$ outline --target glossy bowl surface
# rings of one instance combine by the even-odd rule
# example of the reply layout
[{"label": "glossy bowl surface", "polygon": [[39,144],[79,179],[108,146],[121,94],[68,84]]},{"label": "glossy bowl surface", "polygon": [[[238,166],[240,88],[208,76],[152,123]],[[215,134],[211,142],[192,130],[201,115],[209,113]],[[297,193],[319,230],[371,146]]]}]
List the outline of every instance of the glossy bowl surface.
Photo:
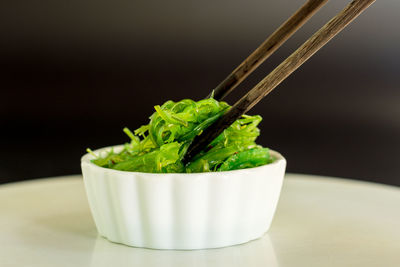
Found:
[{"label": "glossy bowl surface", "polygon": [[[118,171],[97,166],[90,161],[93,157],[87,154],[82,157],[81,163],[85,187],[92,214],[99,234],[111,241],[131,246],[159,249],[199,249],[223,247],[247,242],[260,237],[269,229],[279,198],[286,166],[286,161],[278,152],[270,151],[278,159],[270,164],[254,168],[222,172],[192,173],[174,173],[162,174]],[[95,150],[96,154],[105,152],[112,147]],[[114,146],[115,152],[123,148],[120,146]]]}]

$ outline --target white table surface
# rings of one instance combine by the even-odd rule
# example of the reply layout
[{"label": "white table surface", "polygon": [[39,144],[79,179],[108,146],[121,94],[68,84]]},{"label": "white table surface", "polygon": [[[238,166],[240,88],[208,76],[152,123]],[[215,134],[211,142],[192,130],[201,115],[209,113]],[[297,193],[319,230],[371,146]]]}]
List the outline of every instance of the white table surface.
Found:
[{"label": "white table surface", "polygon": [[190,251],[176,251],[141,249],[112,243],[98,236],[89,210],[81,176],[71,176],[17,183],[0,186],[0,267],[47,266],[94,266],[98,267],[137,266],[143,267],[154,266],[186,267],[191,266],[227,266],[231,267],[240,266],[365,266],[400,266],[400,188],[342,179],[291,174],[287,174],[277,211],[270,231],[260,239],[241,245],[218,249]]}]

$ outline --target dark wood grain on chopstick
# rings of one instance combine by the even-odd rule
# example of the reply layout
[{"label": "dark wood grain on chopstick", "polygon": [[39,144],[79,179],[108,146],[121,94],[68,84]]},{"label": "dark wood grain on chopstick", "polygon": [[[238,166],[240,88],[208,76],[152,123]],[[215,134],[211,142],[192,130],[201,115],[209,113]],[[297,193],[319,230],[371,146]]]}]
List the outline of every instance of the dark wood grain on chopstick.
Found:
[{"label": "dark wood grain on chopstick", "polygon": [[235,121],[248,111],[292,73],[311,57],[314,54],[372,4],[376,0],[354,0],[332,19],[311,37],[300,47],[285,60],[243,97],[228,111],[218,120],[204,131],[201,135],[197,136],[194,140],[186,153],[184,161],[187,162],[195,155],[204,149],[213,140]]},{"label": "dark wood grain on chopstick", "polygon": [[214,89],[214,99],[221,100],[226,96],[235,88],[252,72],[272,54],[291,36],[319,10],[322,6],[328,2],[328,0],[309,0],[299,9],[274,32],[251,54],[224,80]]}]

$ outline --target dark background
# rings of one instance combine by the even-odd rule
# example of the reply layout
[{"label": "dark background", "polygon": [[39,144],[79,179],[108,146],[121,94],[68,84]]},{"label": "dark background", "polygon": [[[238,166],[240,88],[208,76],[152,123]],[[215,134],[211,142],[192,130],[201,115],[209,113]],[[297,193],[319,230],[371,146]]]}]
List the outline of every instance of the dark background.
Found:
[{"label": "dark background", "polygon": [[[0,183],[51,176],[80,173],[80,158],[87,147],[94,149],[128,141],[121,129],[125,126],[135,129],[144,124],[156,105],[166,101],[187,98],[199,99],[205,96],[275,29],[302,4],[304,0],[263,1],[259,0],[183,1],[176,0],[116,1],[26,1],[1,1],[0,9]],[[253,109],[251,113],[263,115],[262,134],[258,142],[281,152],[288,159],[288,171],[344,177],[400,185],[400,140],[400,93],[399,89],[400,47],[399,14],[400,0],[378,0],[375,4]],[[232,104],[243,93],[254,85],[331,17],[344,7],[348,1],[331,1],[304,27],[264,64],[227,100]]]}]

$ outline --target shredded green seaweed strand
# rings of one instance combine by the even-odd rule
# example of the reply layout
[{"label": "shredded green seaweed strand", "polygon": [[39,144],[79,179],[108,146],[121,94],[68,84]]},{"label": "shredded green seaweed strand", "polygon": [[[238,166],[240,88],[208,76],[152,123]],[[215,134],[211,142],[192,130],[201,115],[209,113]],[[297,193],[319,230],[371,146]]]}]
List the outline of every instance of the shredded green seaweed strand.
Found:
[{"label": "shredded green seaweed strand", "polygon": [[192,140],[231,108],[226,102],[218,101],[212,97],[198,101],[187,99],[176,102],[169,100],[160,106],[156,104],[155,111],[150,117],[149,124],[141,126],[133,132],[126,128],[122,129],[131,141],[123,146],[120,151],[116,152],[112,149],[103,155],[98,155],[88,148],[87,152],[94,158],[92,162],[99,166],[124,171],[159,173],[169,173],[225,171],[255,167],[271,163],[275,161],[268,148],[264,148],[255,142],[260,133],[258,126],[262,119],[259,115],[244,115],[236,121],[221,134],[210,143],[206,149],[194,157],[192,161],[185,165],[181,161]]}]

